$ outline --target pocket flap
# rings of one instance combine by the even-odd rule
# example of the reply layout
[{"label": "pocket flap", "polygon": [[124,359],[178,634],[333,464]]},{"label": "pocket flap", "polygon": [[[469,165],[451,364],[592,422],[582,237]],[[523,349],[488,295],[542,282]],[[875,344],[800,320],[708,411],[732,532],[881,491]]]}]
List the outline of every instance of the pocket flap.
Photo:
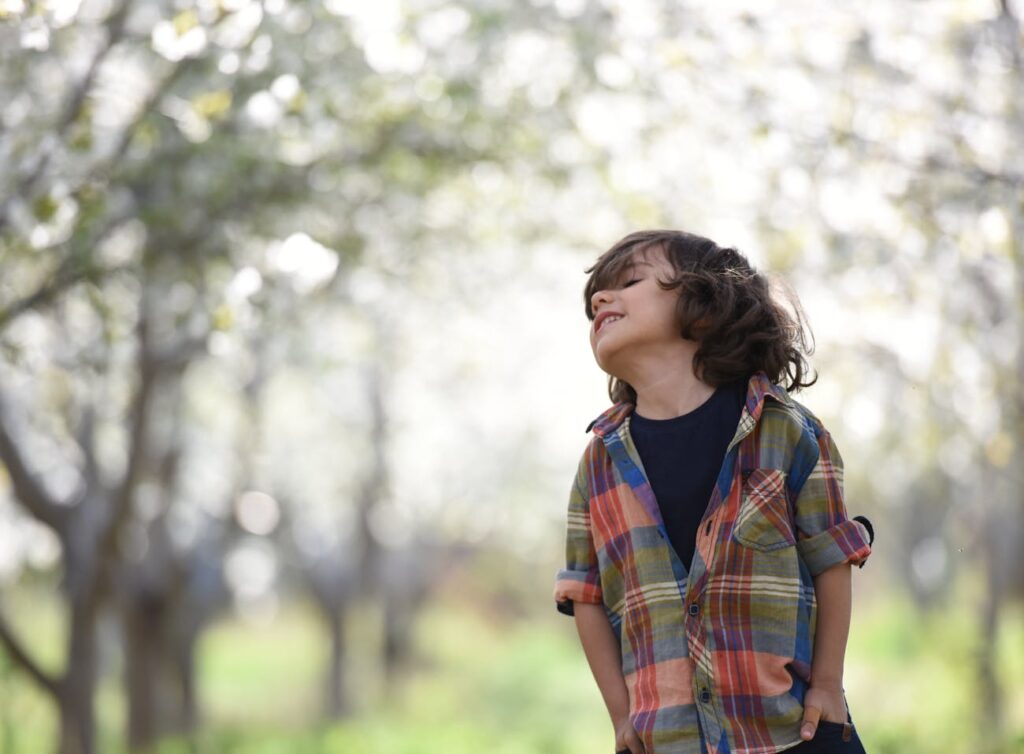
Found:
[{"label": "pocket flap", "polygon": [[744,473],[739,508],[732,532],[733,538],[739,543],[752,548],[764,551],[795,545],[796,541],[786,491],[786,472],[775,468],[756,468]]}]

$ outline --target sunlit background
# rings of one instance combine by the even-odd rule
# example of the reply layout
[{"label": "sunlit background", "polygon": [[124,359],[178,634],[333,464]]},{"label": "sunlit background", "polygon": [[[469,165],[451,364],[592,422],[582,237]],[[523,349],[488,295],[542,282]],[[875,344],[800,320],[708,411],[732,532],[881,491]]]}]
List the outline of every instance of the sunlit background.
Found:
[{"label": "sunlit background", "polygon": [[640,227],[680,227],[735,247],[797,291],[815,336],[816,385],[795,395],[828,425],[844,457],[847,509],[875,523],[874,555],[854,575],[854,606],[843,685],[868,754],[1011,754],[1024,751],[1024,50],[1020,0],[699,3],[662,0],[324,0],[0,0],[0,751],[414,754],[611,754],[615,735],[570,619],[556,612],[551,587],[563,560],[566,501],[589,422],[608,406],[605,378],[590,356],[582,296],[586,267],[617,238]]}]

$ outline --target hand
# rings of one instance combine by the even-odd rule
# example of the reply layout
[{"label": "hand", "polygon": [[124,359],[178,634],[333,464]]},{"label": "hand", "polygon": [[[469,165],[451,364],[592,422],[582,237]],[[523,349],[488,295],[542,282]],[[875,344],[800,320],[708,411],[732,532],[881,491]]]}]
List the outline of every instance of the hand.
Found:
[{"label": "hand", "polygon": [[642,742],[627,715],[620,722],[615,725],[615,748],[616,754],[623,752],[628,752],[631,754],[645,754],[645,749]]},{"label": "hand", "polygon": [[846,701],[842,687],[832,686],[822,687],[812,685],[807,690],[804,700],[804,712],[800,735],[803,740],[811,740],[814,736],[820,720],[839,722],[845,722],[847,718]]}]

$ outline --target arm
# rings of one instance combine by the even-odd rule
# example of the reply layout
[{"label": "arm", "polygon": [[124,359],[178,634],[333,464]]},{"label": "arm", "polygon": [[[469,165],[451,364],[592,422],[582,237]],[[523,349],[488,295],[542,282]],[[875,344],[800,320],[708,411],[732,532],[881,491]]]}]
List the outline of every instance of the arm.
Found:
[{"label": "arm", "polygon": [[813,738],[819,719],[846,723],[847,709],[842,683],[845,651],[851,620],[851,565],[863,566],[871,551],[871,533],[860,521],[848,518],[843,491],[843,460],[828,430],[819,427],[816,445],[805,454],[804,468],[811,464],[795,502],[796,523],[798,531],[797,547],[813,578],[817,608],[810,683],[804,698],[804,721],[801,726],[801,736],[805,741]]},{"label": "arm", "polygon": [[627,750],[632,754],[643,754],[645,749],[629,718],[629,697],[621,667],[621,648],[601,604],[577,603],[574,609],[575,622],[586,657],[611,719],[615,732],[615,744],[616,752]]},{"label": "arm", "polygon": [[845,653],[851,618],[851,564],[847,562],[833,566],[814,577],[817,606],[817,615],[810,684],[804,699],[804,720],[801,726],[801,739],[808,740],[813,738],[820,719],[845,723],[847,716],[846,700],[842,682]]},{"label": "arm", "polygon": [[554,597],[559,613],[573,616],[583,649],[614,726],[616,753],[627,749],[633,754],[643,754],[644,748],[629,719],[629,704],[628,691],[622,671],[621,647],[607,616],[604,604],[600,566],[591,529],[589,483],[587,472],[589,465],[588,453],[584,453],[570,494],[567,515],[565,568],[559,570],[556,576]]},{"label": "arm", "polygon": [[[844,666],[844,659],[851,618],[851,567],[849,563],[843,563],[824,571],[814,579],[816,598],[818,606],[811,675],[811,685],[841,692]],[[845,720],[845,708],[842,713]]]},{"label": "arm", "polygon": [[616,728],[622,720],[628,717],[629,703],[627,689],[621,667],[621,649],[601,604],[580,603],[575,605],[575,621],[583,649],[612,721]]}]

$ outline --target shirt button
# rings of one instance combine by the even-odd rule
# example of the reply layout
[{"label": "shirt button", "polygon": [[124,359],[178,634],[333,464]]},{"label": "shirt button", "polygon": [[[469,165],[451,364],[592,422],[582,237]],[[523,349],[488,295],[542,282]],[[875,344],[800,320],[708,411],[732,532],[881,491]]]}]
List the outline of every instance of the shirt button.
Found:
[{"label": "shirt button", "polygon": [[711,693],[705,689],[700,692],[700,700],[705,703],[710,702],[711,698]]},{"label": "shirt button", "polygon": [[698,615],[699,611],[699,605],[696,603],[691,603],[688,610],[690,615],[694,616]]}]

